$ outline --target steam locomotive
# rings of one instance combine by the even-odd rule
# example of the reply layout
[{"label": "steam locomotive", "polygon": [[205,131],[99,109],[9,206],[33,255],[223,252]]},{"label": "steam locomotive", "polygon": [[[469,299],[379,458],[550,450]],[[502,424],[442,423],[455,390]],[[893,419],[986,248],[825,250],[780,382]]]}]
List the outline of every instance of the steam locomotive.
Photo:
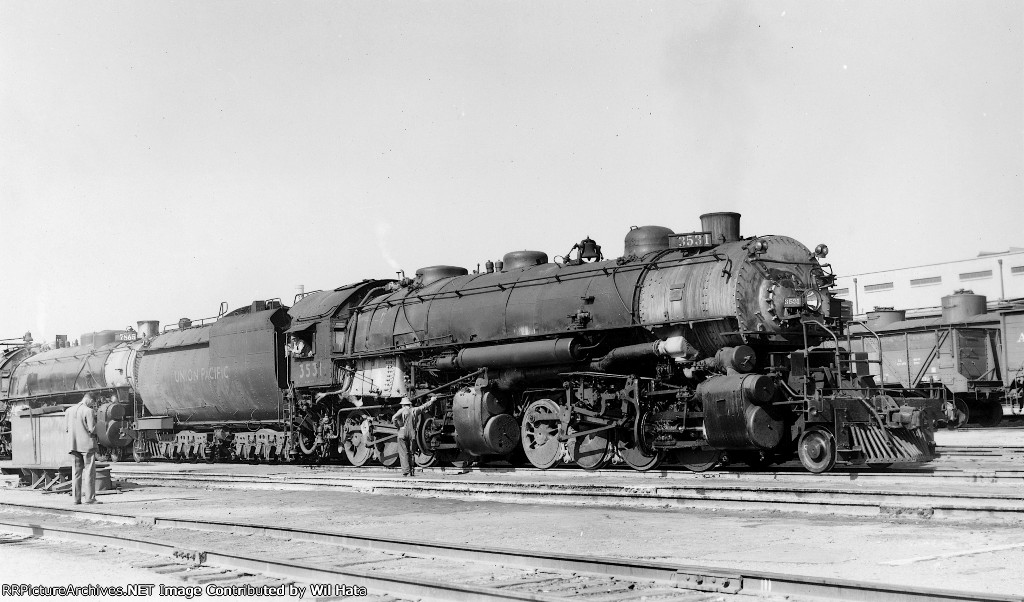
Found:
[{"label": "steam locomotive", "polygon": [[629,230],[622,258],[605,259],[599,245],[588,237],[551,262],[543,251],[515,251],[472,272],[456,266],[433,266],[418,270],[413,278],[369,280],[297,296],[290,308],[272,299],[199,321],[184,320],[160,333],[157,322],[138,322],[139,330],[93,332],[77,346],[33,354],[17,348],[0,359],[0,394],[11,409],[74,404],[85,390],[100,394],[101,444],[115,456],[131,451],[136,459],[342,460],[354,465],[397,462],[396,428],[389,420],[401,398],[440,397],[417,426],[418,465],[501,460],[544,469],[567,462],[593,471],[612,462],[647,471],[666,460],[700,472],[729,462],[763,466],[796,458],[811,472],[829,471],[836,463],[882,465],[925,462],[935,457],[933,431],[942,407],[937,400],[892,396],[871,382],[867,358],[835,346],[850,309],[828,293],[834,281],[823,244],[811,250],[785,235],[741,238],[739,213],[702,214],[700,232],[680,233],[655,225]]}]

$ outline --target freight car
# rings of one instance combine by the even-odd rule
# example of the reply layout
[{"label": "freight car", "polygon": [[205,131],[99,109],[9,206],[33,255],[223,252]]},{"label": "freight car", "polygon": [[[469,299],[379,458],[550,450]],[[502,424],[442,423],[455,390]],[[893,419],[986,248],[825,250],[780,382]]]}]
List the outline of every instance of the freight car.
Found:
[{"label": "freight car", "polygon": [[[645,471],[666,459],[698,471],[732,461],[761,466],[797,456],[808,470],[821,473],[837,464],[884,464],[927,461],[934,457],[933,427],[942,404],[930,399],[882,394],[867,377],[867,369],[844,349],[821,347],[822,342],[839,340],[849,308],[828,293],[833,283],[823,244],[811,251],[788,236],[740,237],[738,213],[701,215],[701,231],[681,234],[653,225],[627,232],[623,257],[605,260],[600,246],[588,237],[551,262],[542,251],[515,251],[473,273],[456,266],[431,266],[399,280],[371,280],[299,296],[288,309],[278,301],[260,302],[201,324],[190,323],[108,347],[92,345],[89,353],[104,358],[105,381],[64,380],[64,394],[94,388],[121,391],[135,458],[227,458],[306,461],[339,458],[358,466],[374,460],[390,466],[397,460],[396,430],[389,420],[402,397],[440,396],[443,401],[418,426],[419,464],[466,463],[495,458],[546,468],[565,462],[593,470],[614,461]],[[61,358],[45,356],[25,359],[13,370],[11,398],[40,403],[40,392],[26,384]],[[100,367],[78,360],[93,375]]]},{"label": "freight car", "polygon": [[865,324],[852,326],[843,345],[846,349],[878,359],[881,345],[881,362],[872,365],[871,372],[882,385],[943,399],[956,406],[958,424],[972,422],[994,427],[1007,414],[1019,413],[1020,384],[1024,377],[1024,304],[1008,302],[991,313],[987,312],[987,298],[962,290],[941,298],[941,316],[906,320],[906,311],[883,307],[867,313]]}]

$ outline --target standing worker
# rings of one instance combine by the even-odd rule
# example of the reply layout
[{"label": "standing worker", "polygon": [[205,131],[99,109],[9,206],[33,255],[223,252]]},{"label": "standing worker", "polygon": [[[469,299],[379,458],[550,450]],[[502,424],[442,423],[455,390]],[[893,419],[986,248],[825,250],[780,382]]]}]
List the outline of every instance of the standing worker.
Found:
[{"label": "standing worker", "polygon": [[420,406],[413,408],[411,400],[407,397],[403,397],[400,403],[400,408],[394,415],[391,422],[398,427],[398,439],[399,455],[402,471],[402,476],[415,476],[414,454],[416,453],[416,431],[423,412],[439,399],[432,395],[428,401]]},{"label": "standing worker", "polygon": [[95,499],[95,485],[96,473],[95,460],[97,444],[95,409],[97,405],[92,393],[86,393],[78,404],[72,406],[65,411],[66,430],[68,434],[69,453],[73,456],[72,473],[72,492],[75,504],[82,504],[83,487],[87,504],[101,503]]}]

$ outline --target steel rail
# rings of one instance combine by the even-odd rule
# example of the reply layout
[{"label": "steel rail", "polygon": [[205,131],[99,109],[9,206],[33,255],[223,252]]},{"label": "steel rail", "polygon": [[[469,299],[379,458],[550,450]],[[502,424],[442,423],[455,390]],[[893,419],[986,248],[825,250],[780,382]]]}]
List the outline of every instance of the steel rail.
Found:
[{"label": "steel rail", "polygon": [[369,590],[396,595],[443,601],[522,602],[564,602],[564,598],[515,592],[494,588],[449,583],[414,577],[395,577],[352,568],[340,569],[316,567],[306,564],[259,557],[245,556],[222,551],[192,548],[163,541],[103,534],[89,531],[15,522],[4,520],[0,522],[0,529],[20,535],[55,538],[93,544],[117,547],[159,555],[174,557],[220,567],[260,573],[266,575],[309,583],[341,583],[353,586],[363,586]]},{"label": "steel rail", "polygon": [[348,475],[319,477],[266,475],[235,475],[224,473],[154,473],[117,471],[115,476],[141,483],[197,483],[207,487],[234,488],[330,489],[346,488],[353,491],[402,495],[429,495],[456,498],[468,496],[498,498],[531,503],[650,506],[660,507],[671,504],[681,507],[735,507],[786,510],[800,512],[851,514],[861,516],[879,515],[918,516],[929,518],[1024,520],[1024,502],[1017,493],[951,493],[931,491],[875,490],[786,485],[774,486],[764,483],[746,485],[703,482],[641,485],[622,484],[614,485],[583,483],[514,482],[407,480],[381,477]]},{"label": "steel rail", "polygon": [[[535,569],[554,570],[671,584],[681,589],[737,594],[797,595],[838,599],[848,601],[908,602],[941,601],[953,602],[966,601],[985,602],[1024,601],[1022,596],[987,594],[935,588],[906,587],[899,585],[711,566],[658,562],[602,556],[582,556],[554,553],[540,553],[509,548],[479,546],[457,543],[383,537],[324,530],[312,530],[248,523],[149,516],[111,515],[115,521],[124,522],[126,518],[160,527],[261,536],[357,548],[399,554],[407,554]],[[2,503],[3,506],[68,516],[83,514],[92,519],[103,519],[107,514],[102,512]],[[251,566],[231,567],[260,570]]]},{"label": "steel rail", "polygon": [[[494,465],[457,467],[444,465],[417,467],[418,472],[427,473],[464,475],[468,473],[489,474],[566,475],[589,479],[599,476],[648,480],[674,479],[707,481],[719,480],[766,479],[777,481],[781,478],[800,480],[895,480],[904,483],[906,479],[925,480],[939,480],[960,479],[974,483],[984,480],[1024,480],[1024,468],[1009,460],[1005,466],[996,465],[986,468],[963,469],[952,466],[916,467],[891,470],[870,467],[835,470],[823,473],[810,473],[797,464],[785,464],[766,469],[713,470],[705,472],[694,472],[687,469],[666,466],[646,471],[639,471],[624,466],[604,468],[590,471],[570,465],[541,469],[530,466],[510,466]],[[316,475],[336,475],[340,478],[371,474],[395,474],[395,469],[378,464],[359,466],[331,463],[318,465],[293,463],[276,465],[283,468],[306,469]],[[241,462],[193,463],[155,461],[146,465],[124,462],[111,464],[112,471],[148,473],[154,466],[158,469],[168,467],[183,473],[195,473],[211,469],[250,466]],[[945,460],[955,456],[975,456],[1013,459],[1016,455],[1024,454],[1024,447],[1012,449],[1008,454],[997,453],[989,448],[966,448],[949,448],[943,452]],[[5,468],[4,462],[0,461],[0,468]]]}]

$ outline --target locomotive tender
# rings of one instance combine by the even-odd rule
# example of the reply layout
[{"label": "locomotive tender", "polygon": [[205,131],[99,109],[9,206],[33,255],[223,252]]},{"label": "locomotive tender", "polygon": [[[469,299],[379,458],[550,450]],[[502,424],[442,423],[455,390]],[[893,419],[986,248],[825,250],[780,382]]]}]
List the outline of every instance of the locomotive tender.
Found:
[{"label": "locomotive tender", "polygon": [[797,457],[808,470],[821,473],[839,463],[880,465],[928,461],[936,455],[932,433],[942,405],[937,400],[892,397],[872,385],[865,360],[824,341],[837,343],[850,309],[827,292],[835,279],[822,262],[828,247],[811,250],[787,236],[740,237],[738,213],[714,213],[701,216],[702,231],[680,235],[658,225],[631,229],[626,236],[624,257],[607,261],[594,241],[587,238],[552,263],[542,251],[516,251],[476,272],[453,266],[426,267],[411,278],[371,280],[300,296],[289,309],[276,300],[261,301],[210,320],[157,333],[154,323],[142,322],[136,340],[104,340],[30,356],[10,354],[0,362],[3,395],[10,406],[70,403],[84,390],[119,394],[104,419],[112,451],[128,443],[137,459],[225,458],[306,461],[339,457],[358,467],[374,460],[392,466],[397,460],[396,428],[389,421],[401,398],[442,397],[417,427],[419,465],[499,458],[544,469],[566,461],[593,470],[615,461],[645,471],[666,460],[700,471],[732,461],[761,466]]}]

